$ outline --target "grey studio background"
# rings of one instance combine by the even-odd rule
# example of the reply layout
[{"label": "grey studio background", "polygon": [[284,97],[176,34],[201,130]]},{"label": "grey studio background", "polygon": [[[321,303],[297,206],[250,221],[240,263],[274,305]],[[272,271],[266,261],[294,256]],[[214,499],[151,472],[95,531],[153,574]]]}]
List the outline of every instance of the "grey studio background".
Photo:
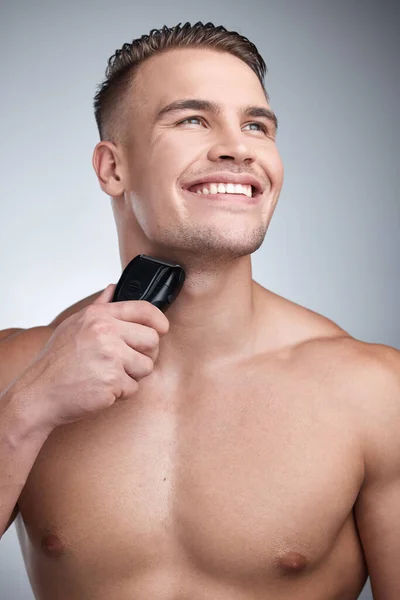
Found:
[{"label": "grey studio background", "polygon": [[[1,292],[0,328],[46,324],[68,305],[118,280],[120,269],[117,241],[109,200],[100,190],[91,165],[92,151],[98,140],[91,105],[96,86],[102,79],[108,57],[123,43],[164,24],[202,20],[222,24],[249,37],[258,47],[268,64],[267,88],[280,121],[278,143],[287,172],[281,197],[263,246],[253,256],[254,278],[269,289],[331,318],[357,339],[400,347],[400,302],[399,259],[400,244],[399,159],[399,11],[395,2],[291,1],[248,0],[235,6],[228,0],[214,2],[158,1],[37,2],[3,1],[0,8],[1,88],[0,104],[1,136],[0,220]],[[33,599],[13,525],[0,541],[0,599],[5,600],[28,600]],[[359,598],[372,598],[368,583]]]}]

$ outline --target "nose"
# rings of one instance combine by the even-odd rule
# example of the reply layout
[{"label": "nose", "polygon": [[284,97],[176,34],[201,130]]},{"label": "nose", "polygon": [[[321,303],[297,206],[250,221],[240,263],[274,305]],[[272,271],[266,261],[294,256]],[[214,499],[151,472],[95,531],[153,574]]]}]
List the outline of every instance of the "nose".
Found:
[{"label": "nose", "polygon": [[256,160],[255,151],[244,137],[243,132],[238,133],[230,131],[225,133],[223,137],[220,135],[213,145],[209,150],[208,155],[209,160],[214,162],[231,161],[236,164],[251,164]]}]

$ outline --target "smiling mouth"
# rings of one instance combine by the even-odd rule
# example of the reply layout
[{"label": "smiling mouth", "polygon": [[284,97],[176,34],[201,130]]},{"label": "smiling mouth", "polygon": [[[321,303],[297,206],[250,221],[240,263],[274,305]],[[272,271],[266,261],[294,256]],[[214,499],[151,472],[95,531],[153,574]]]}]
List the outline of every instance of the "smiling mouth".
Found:
[{"label": "smiling mouth", "polygon": [[184,190],[194,195],[201,196],[205,196],[211,200],[238,200],[253,203],[258,200],[258,199],[261,194],[255,187],[249,184],[217,183],[208,182],[194,185]]}]

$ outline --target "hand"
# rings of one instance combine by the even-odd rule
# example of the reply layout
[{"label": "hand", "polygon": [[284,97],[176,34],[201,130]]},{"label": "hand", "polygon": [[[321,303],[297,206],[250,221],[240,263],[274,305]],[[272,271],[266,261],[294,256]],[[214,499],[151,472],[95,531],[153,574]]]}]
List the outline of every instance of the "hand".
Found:
[{"label": "hand", "polygon": [[117,400],[131,398],[138,389],[138,382],[152,372],[159,352],[159,339],[169,331],[169,321],[159,309],[146,301],[111,302],[116,285],[109,285],[93,303],[65,320],[57,327],[38,357],[22,375],[18,385],[33,392],[43,419],[49,422],[51,428],[76,421],[109,407]]}]

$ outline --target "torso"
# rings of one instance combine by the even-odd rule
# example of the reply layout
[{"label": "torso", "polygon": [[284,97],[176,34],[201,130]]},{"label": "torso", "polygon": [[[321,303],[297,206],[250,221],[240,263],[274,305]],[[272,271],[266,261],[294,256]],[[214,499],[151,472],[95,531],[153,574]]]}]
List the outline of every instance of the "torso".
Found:
[{"label": "torso", "polygon": [[246,363],[220,369],[201,377],[195,375],[182,390],[162,387],[155,377],[144,378],[134,399],[118,403],[92,418],[55,429],[40,452],[19,499],[20,512],[16,524],[29,577],[37,600],[98,600],[144,598],[155,600],[290,600],[356,600],[367,579],[367,571],[353,513],[353,508],[363,480],[363,461],[357,428],[357,399],[347,386],[349,357],[358,343],[337,331],[273,352],[261,352]]}]

